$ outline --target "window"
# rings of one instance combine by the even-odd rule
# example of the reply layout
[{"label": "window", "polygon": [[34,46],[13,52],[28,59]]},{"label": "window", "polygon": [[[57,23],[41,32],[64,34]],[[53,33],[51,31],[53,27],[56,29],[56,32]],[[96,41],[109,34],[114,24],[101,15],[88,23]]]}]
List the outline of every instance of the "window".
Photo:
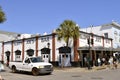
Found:
[{"label": "window", "polygon": [[119,33],[119,43],[120,41],[120,31]]},{"label": "window", "polygon": [[101,42],[101,38],[100,37],[96,37],[96,41],[95,39],[96,42]]},{"label": "window", "polygon": [[104,33],[105,38],[108,38],[108,33]]},{"label": "window", "polygon": [[16,58],[20,58],[20,55],[16,55]]},{"label": "window", "polygon": [[115,35],[114,39],[117,43],[117,37]]},{"label": "window", "polygon": [[48,58],[48,55],[46,55],[46,58]]},{"label": "window", "polygon": [[25,63],[30,63],[30,62],[29,58],[25,60]]},{"label": "window", "polygon": [[43,62],[42,58],[40,57],[32,57],[32,59],[31,57],[29,61],[31,61],[33,63],[39,62]]},{"label": "window", "polygon": [[68,58],[68,55],[66,55],[66,58]]},{"label": "window", "polygon": [[34,50],[33,49],[29,49],[25,52],[27,52],[27,55],[32,56],[34,55]]},{"label": "window", "polygon": [[118,35],[117,31],[114,31],[114,35],[118,36],[116,35]]},{"label": "window", "polygon": [[85,34],[81,34],[80,37],[82,39],[86,39],[86,35]]},{"label": "window", "polygon": [[114,39],[117,43],[118,39],[118,35],[117,31],[114,31]]},{"label": "window", "polygon": [[106,39],[106,43],[110,44],[110,40]]},{"label": "window", "polygon": [[15,53],[15,59],[16,61],[20,61],[21,55],[21,51],[20,50],[16,50]]}]

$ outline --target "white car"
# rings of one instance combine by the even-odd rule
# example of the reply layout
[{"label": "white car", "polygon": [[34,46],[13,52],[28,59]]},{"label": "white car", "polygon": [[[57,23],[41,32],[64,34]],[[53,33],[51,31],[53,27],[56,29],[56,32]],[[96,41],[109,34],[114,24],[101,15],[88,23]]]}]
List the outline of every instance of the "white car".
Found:
[{"label": "white car", "polygon": [[0,71],[4,71],[4,66],[0,61]]}]

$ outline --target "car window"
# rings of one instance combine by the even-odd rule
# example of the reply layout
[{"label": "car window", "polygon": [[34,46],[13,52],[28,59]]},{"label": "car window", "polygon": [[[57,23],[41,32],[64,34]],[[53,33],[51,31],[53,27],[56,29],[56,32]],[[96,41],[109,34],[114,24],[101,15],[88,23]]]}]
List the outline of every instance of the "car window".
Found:
[{"label": "car window", "polygon": [[30,58],[31,62],[34,63],[39,62],[43,62],[42,58],[38,57],[37,57]]},{"label": "car window", "polygon": [[29,58],[25,60],[25,63],[30,63],[30,62]]}]

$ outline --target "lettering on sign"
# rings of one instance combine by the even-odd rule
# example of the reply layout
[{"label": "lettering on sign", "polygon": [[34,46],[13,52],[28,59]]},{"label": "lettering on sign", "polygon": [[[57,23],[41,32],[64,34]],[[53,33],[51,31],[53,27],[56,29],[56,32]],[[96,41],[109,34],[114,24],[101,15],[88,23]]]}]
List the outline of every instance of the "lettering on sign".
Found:
[{"label": "lettering on sign", "polygon": [[26,42],[26,44],[33,44],[35,42],[34,39],[28,39]]},{"label": "lettering on sign", "polygon": [[21,41],[15,41],[14,44],[16,46],[21,44],[23,42]]},{"label": "lettering on sign", "polygon": [[49,37],[41,37],[40,40],[41,38],[41,42],[48,42],[49,41]]}]

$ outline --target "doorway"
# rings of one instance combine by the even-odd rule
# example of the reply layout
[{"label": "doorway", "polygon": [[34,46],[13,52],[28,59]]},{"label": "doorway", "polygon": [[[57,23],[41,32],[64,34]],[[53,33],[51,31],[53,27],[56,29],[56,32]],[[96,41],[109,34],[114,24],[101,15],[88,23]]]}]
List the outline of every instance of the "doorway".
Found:
[{"label": "doorway", "polygon": [[65,66],[66,67],[71,66],[71,57],[70,53],[65,53],[67,54],[59,54],[59,66]]},{"label": "doorway", "polygon": [[44,62],[49,62],[49,58],[50,58],[49,54],[42,54],[42,58]]},{"label": "doorway", "polygon": [[59,50],[59,66],[63,66],[62,67],[64,66],[68,67],[66,66],[71,66],[71,48],[67,46],[62,46],[64,47],[60,47]]},{"label": "doorway", "polygon": [[6,65],[9,66],[10,56],[10,51],[6,51],[5,53],[7,58],[6,60],[6,62],[7,60]]},{"label": "doorway", "polygon": [[50,49],[48,48],[44,48],[42,49],[41,50],[41,55],[44,62],[50,62]]}]

